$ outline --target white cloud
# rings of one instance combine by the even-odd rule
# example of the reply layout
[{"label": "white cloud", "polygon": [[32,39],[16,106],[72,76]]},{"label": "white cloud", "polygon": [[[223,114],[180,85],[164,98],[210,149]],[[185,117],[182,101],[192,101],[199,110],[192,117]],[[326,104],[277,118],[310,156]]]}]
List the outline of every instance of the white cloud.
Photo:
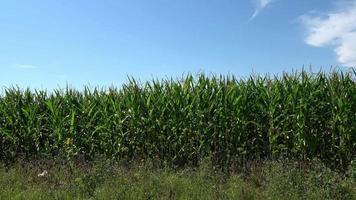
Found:
[{"label": "white cloud", "polygon": [[25,64],[22,64],[18,65],[14,65],[15,68],[20,69],[37,69],[38,67],[39,66]]},{"label": "white cloud", "polygon": [[353,1],[353,3],[346,3],[338,9],[327,13],[319,14],[310,14],[302,16],[301,19],[307,30],[307,34],[305,40],[306,43],[312,46],[319,47],[331,46],[334,50],[337,56],[339,62],[344,65],[350,67],[356,67],[356,1]]},{"label": "white cloud", "polygon": [[253,20],[255,18],[261,13],[263,9],[267,7],[273,0],[257,0],[256,2],[256,6],[255,10],[253,14],[250,18],[249,21]]}]

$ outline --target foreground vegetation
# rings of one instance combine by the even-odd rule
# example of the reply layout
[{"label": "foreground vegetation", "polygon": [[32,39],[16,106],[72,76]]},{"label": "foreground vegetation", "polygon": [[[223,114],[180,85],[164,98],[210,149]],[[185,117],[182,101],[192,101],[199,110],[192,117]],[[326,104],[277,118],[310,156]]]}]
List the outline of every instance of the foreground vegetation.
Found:
[{"label": "foreground vegetation", "polygon": [[242,165],[245,160],[287,158],[291,158],[303,161],[318,158],[331,167],[344,170],[348,168],[356,153],[356,93],[355,74],[338,72],[311,74],[304,71],[299,73],[287,74],[278,77],[254,76],[244,79],[237,79],[230,76],[210,77],[202,75],[194,77],[189,75],[181,80],[154,81],[141,84],[132,79],[120,89],[112,88],[108,90],[95,89],[79,91],[68,88],[64,90],[56,90],[52,92],[23,90],[16,88],[5,89],[4,93],[0,98],[0,161],[5,162],[15,160],[19,157],[64,157],[71,159],[80,156],[90,159],[97,157],[114,158],[118,160],[145,159],[155,159],[173,166],[197,165],[203,158],[210,157],[214,166],[224,167],[234,165]]},{"label": "foreground vegetation", "polygon": [[188,168],[177,170],[170,168],[156,168],[153,164],[131,163],[121,163],[105,161],[101,161],[68,165],[60,162],[46,161],[29,162],[25,161],[16,163],[9,168],[4,166],[0,167],[0,199],[124,199],[215,199],[303,199],[307,200],[314,199],[356,199],[356,166],[350,167],[345,174],[334,173],[319,162],[307,163],[282,161],[251,163],[240,172],[228,174],[218,171],[208,162],[203,163],[197,168]]}]

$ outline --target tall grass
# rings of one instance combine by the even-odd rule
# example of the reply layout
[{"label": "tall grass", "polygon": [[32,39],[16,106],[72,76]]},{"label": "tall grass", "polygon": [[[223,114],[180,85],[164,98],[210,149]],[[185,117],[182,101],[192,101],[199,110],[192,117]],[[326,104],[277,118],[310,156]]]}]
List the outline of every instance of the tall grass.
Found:
[{"label": "tall grass", "polygon": [[[65,164],[51,161],[39,162],[19,162],[14,164],[9,168],[0,165],[0,199],[24,199],[28,200],[35,199],[61,199],[65,200],[78,199],[122,199],[145,200],[149,199],[166,200],[214,200],[218,199],[229,200],[241,199],[245,200],[264,199],[281,200],[285,199],[292,200],[356,200],[356,165],[344,174],[348,176],[332,171],[319,163],[315,163],[311,166],[306,166],[302,169],[294,163],[284,162],[274,162],[256,163],[249,167],[249,172],[228,174],[217,172],[212,169],[211,163],[204,162],[196,168],[186,168],[180,170],[169,168],[155,168],[151,165],[136,163],[128,168],[116,162],[98,160],[93,162],[88,166],[76,165],[69,167]],[[43,173],[44,169],[48,170],[47,175],[37,176]]]},{"label": "tall grass", "polygon": [[19,156],[60,156],[71,157],[81,155],[91,159],[97,155],[111,158],[126,159],[156,159],[175,165],[196,164],[204,157],[211,157],[215,165],[224,166],[252,159],[273,159],[281,157],[305,160],[317,158],[333,166],[347,166],[356,154],[356,93],[355,74],[339,72],[313,74],[303,71],[283,75],[279,77],[261,76],[254,76],[244,79],[238,79],[233,76],[222,76],[188,75],[180,80],[155,80],[142,84],[131,78],[122,88],[111,88],[107,90],[85,88],[82,92],[69,88],[52,92],[23,90],[16,88],[6,89],[0,99],[0,159],[4,161],[13,159]]}]

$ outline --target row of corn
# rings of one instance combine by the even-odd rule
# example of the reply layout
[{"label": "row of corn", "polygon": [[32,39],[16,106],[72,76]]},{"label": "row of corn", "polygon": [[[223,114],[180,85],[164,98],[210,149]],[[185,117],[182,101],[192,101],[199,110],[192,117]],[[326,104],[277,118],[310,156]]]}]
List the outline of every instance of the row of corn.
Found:
[{"label": "row of corn", "polygon": [[0,160],[4,161],[22,156],[84,156],[89,159],[98,156],[121,159],[158,159],[174,165],[197,164],[202,158],[211,157],[215,164],[222,166],[251,159],[273,159],[283,157],[303,160],[317,158],[334,166],[347,166],[356,156],[356,92],[355,73],[336,72],[311,74],[303,71],[273,77],[266,75],[254,75],[247,78],[238,79],[232,76],[188,75],[180,79],[154,80],[142,84],[131,78],[122,87],[105,89],[85,88],[81,91],[68,88],[49,92],[45,91],[23,90],[15,87],[4,89],[0,99]]}]

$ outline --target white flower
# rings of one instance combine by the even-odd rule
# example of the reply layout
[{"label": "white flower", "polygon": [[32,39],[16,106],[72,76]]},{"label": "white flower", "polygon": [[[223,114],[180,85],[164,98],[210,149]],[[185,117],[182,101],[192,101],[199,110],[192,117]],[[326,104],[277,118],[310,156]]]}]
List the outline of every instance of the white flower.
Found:
[{"label": "white flower", "polygon": [[42,173],[38,174],[38,177],[43,177],[47,175],[48,174],[47,170],[44,170]]}]

